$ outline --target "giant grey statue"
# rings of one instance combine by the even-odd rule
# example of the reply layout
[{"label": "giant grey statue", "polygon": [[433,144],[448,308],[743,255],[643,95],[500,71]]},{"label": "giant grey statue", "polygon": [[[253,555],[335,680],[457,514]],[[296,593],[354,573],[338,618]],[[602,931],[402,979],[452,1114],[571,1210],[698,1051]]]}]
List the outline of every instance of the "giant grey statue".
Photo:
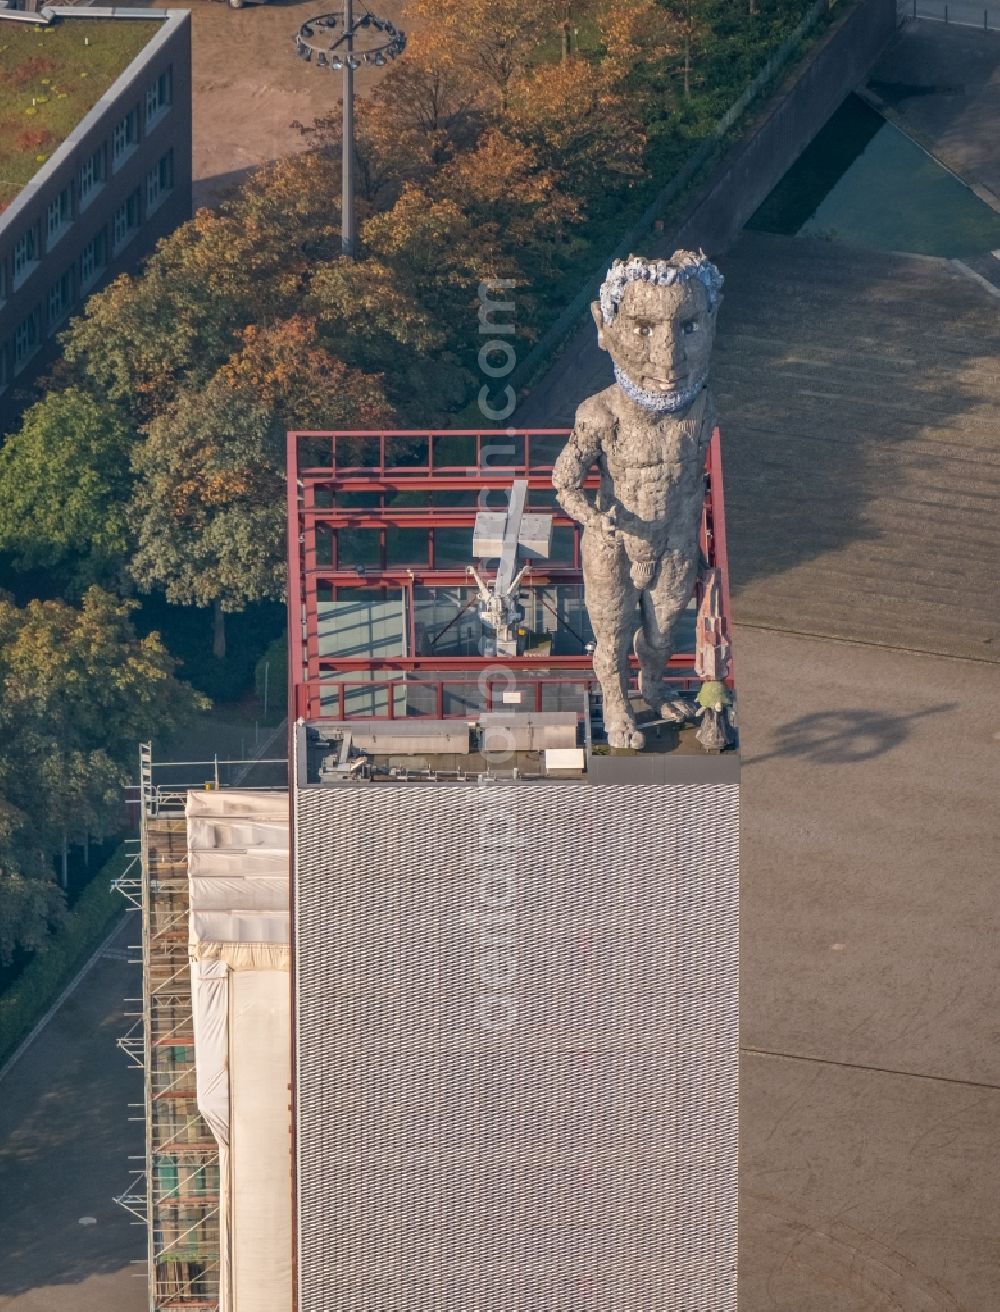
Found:
[{"label": "giant grey statue", "polygon": [[[613,264],[592,307],[600,346],[612,356],[616,382],[578,406],[573,433],[555,463],[552,482],[562,509],[583,525],[582,550],[585,599],[595,636],[594,668],[603,691],[605,728],[611,747],[640,749],[645,743],[628,698],[628,658],[633,649],[639,660],[641,695],[657,715],[678,718],[662,680],[677,621],[693,594],[700,559],[699,532],[704,495],[704,460],[715,422],[713,401],[706,385],[723,278],[704,255],[681,250],[668,261],[633,257]],[[594,500],[581,487],[596,462],[601,481]]]}]

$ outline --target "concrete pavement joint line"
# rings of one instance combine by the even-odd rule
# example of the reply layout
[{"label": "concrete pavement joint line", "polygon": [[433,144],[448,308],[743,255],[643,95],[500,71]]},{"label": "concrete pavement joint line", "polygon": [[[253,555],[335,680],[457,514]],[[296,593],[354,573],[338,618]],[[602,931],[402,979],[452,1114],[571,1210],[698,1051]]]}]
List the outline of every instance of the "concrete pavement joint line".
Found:
[{"label": "concrete pavement joint line", "polygon": [[844,1069],[864,1071],[942,1083],[989,1090],[1000,1093],[1000,1086],[992,1083],[897,1069],[882,1067],[799,1054],[767,1050],[741,1045],[739,1052],[785,1060],[826,1065]]},{"label": "concrete pavement joint line", "polygon": [[988,293],[997,298],[1000,298],[1000,289],[983,276],[958,259],[954,259],[950,261],[952,265],[968,277],[976,282],[984,288]]},{"label": "concrete pavement joint line", "polygon": [[900,652],[906,654],[923,656],[937,660],[946,660],[991,666],[995,666],[999,663],[992,659],[956,655],[927,649],[899,646],[893,644],[869,642],[832,635],[780,627],[770,624],[757,624],[747,621],[734,621],[734,627],[737,631],[741,628],[751,629],[755,631],[769,632],[808,639],[838,643],[842,645],[858,646],[871,650]]},{"label": "concrete pavement joint line", "polygon": [[123,913],[110,932],[51,1006],[17,1047],[0,1069],[0,1083],[76,989],[107,949],[112,940],[122,927],[127,913]]}]

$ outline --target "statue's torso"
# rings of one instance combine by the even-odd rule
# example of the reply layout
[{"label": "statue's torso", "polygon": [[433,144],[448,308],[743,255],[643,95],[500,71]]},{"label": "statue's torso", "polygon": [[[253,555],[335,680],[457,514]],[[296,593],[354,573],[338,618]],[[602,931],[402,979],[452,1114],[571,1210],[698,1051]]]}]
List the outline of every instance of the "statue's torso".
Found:
[{"label": "statue's torso", "polygon": [[[704,453],[708,446],[711,406],[704,390],[683,415],[635,414],[633,409],[618,404],[617,388],[610,388],[605,395],[610,422],[603,436],[600,459],[601,487],[599,502],[602,509],[618,506],[623,510],[622,531],[628,553],[633,559],[649,557],[666,549],[690,549],[699,529],[704,493]],[[628,514],[641,521],[641,528],[628,524]]]}]

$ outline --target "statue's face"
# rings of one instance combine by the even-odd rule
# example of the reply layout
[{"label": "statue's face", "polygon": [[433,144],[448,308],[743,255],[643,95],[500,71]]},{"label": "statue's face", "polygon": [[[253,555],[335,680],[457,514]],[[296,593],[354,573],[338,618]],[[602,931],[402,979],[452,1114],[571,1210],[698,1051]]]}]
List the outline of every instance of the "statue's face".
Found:
[{"label": "statue's face", "polygon": [[665,286],[639,281],[627,283],[614,322],[603,326],[597,311],[600,345],[610,353],[616,365],[638,386],[649,391],[674,392],[698,385],[707,377],[715,330],[716,314],[710,311],[708,293],[699,280]]}]

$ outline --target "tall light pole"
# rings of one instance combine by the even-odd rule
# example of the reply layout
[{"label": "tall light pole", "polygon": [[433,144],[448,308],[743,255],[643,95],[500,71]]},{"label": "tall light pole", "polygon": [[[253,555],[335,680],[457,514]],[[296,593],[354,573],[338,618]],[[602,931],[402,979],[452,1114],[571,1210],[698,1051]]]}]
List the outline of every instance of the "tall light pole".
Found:
[{"label": "tall light pole", "polygon": [[355,243],[354,138],[353,94],[353,0],[344,0],[344,23],[347,58],[344,62],[342,154],[342,251],[349,259],[356,255]]},{"label": "tall light pole", "polygon": [[[355,161],[353,98],[353,74],[361,64],[383,66],[403,52],[406,44],[405,34],[388,21],[378,17],[366,9],[355,21],[352,0],[343,0],[344,10],[319,15],[304,22],[295,36],[297,54],[308,63],[314,59],[317,66],[343,72],[342,169],[342,254],[349,258],[356,256]],[[363,34],[370,38],[362,48],[354,44]]]}]

